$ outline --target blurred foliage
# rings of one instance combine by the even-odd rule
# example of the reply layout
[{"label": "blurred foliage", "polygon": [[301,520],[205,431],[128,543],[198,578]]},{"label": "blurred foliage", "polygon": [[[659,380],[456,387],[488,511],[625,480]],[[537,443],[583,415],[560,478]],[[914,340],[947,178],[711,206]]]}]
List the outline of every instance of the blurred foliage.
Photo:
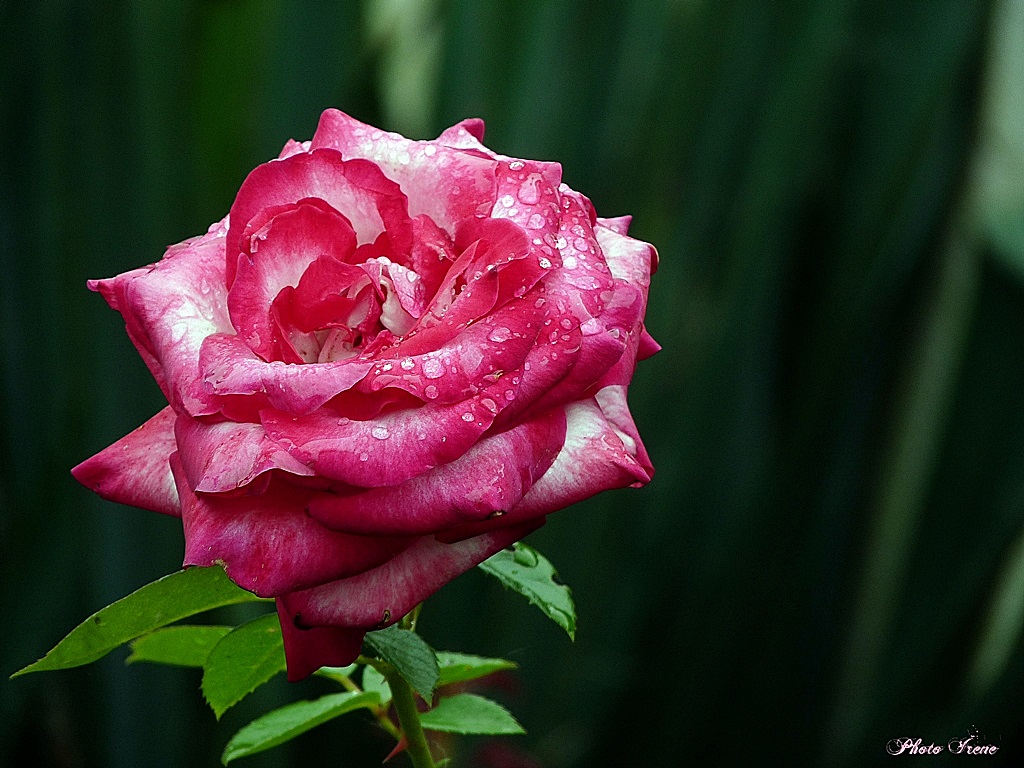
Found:
[{"label": "blurred foliage", "polygon": [[[533,539],[573,587],[581,620],[576,645],[479,574],[469,574],[430,600],[420,625],[432,645],[515,659],[522,667],[502,695],[530,734],[508,745],[550,768],[635,765],[875,765],[891,738],[911,736],[939,743],[977,731],[1003,750],[988,765],[1023,759],[1024,411],[1024,4],[1019,0],[526,0],[513,4],[455,0],[189,0],[11,0],[0,4],[0,561],[3,676],[37,658],[85,615],[180,565],[180,533],[175,521],[104,503],[73,483],[67,470],[159,409],[160,395],[112,312],[83,283],[158,259],[165,245],[199,233],[226,211],[244,174],[291,138],[309,138],[322,108],[335,105],[364,120],[423,138],[468,115],[487,119],[489,145],[506,154],[560,160],[568,184],[590,195],[602,215],[634,214],[633,234],[658,245],[662,263],[652,288],[649,327],[666,349],[639,368],[630,399],[658,471],[650,488],[612,493],[556,515]],[[315,683],[270,686],[213,723],[191,672],[108,661],[74,672],[0,682],[0,766],[213,766],[231,732],[274,705],[324,692]],[[248,765],[370,765],[384,754],[370,724],[340,720]],[[483,766],[500,748],[469,744]]]}]

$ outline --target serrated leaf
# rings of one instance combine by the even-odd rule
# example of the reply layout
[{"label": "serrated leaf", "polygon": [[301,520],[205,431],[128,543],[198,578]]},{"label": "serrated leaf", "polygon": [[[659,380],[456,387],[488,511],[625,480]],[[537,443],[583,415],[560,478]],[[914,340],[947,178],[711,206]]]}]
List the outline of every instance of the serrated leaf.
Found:
[{"label": "serrated leaf", "polygon": [[383,675],[371,666],[367,666],[363,669],[361,684],[364,691],[377,693],[379,695],[381,704],[387,704],[392,698],[390,687]]},{"label": "serrated leaf", "polygon": [[470,681],[504,670],[514,669],[519,666],[511,661],[495,658],[489,658],[454,652],[438,651],[437,656],[440,673],[438,683],[438,688],[452,683]]},{"label": "serrated leaf", "polygon": [[343,714],[363,708],[368,708],[379,703],[376,693],[346,692],[328,695],[312,701],[302,701],[287,705],[271,712],[250,723],[235,734],[226,746],[221,758],[224,765],[238,758],[258,753],[288,741],[315,727]]},{"label": "serrated leaf", "polygon": [[280,626],[277,614],[271,613],[252,620],[236,628],[222,638],[209,654],[205,663],[202,684],[203,694],[218,719],[224,712],[258,687],[286,669],[286,665]]},{"label": "serrated leaf", "polygon": [[125,663],[146,662],[188,667],[202,667],[213,648],[222,638],[232,630],[231,626],[209,625],[180,625],[158,629],[131,642],[131,653]]},{"label": "serrated leaf", "polygon": [[396,625],[386,629],[367,633],[365,640],[379,655],[382,659],[390,663],[409,683],[414,690],[429,701],[439,678],[439,669],[435,652],[422,638],[413,631],[402,629]]},{"label": "serrated leaf", "polygon": [[472,735],[516,735],[525,734],[525,730],[506,709],[494,701],[472,694],[460,694],[455,696],[442,698],[436,707],[421,715],[421,725],[426,730]]},{"label": "serrated leaf", "polygon": [[100,659],[115,648],[161,627],[202,612],[229,605],[262,600],[231,582],[220,566],[191,568],[169,575],[151,583],[95,613],[73,630],[41,659],[15,673],[11,678],[32,672],[72,668]]},{"label": "serrated leaf", "polygon": [[513,550],[502,550],[479,565],[482,570],[498,579],[504,586],[521,594],[567,632],[571,639],[575,639],[576,623],[576,614],[570,588],[555,581],[556,573],[552,564],[535,549],[521,542],[516,542]]}]

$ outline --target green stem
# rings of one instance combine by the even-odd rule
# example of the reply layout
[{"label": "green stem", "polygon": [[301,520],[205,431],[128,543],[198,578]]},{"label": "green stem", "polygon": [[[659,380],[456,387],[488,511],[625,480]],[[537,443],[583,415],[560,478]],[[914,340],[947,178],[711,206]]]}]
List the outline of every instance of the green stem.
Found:
[{"label": "green stem", "polygon": [[415,768],[436,768],[422,727],[412,688],[402,675],[392,668],[386,675],[392,694],[392,698],[406,741],[407,750]]}]

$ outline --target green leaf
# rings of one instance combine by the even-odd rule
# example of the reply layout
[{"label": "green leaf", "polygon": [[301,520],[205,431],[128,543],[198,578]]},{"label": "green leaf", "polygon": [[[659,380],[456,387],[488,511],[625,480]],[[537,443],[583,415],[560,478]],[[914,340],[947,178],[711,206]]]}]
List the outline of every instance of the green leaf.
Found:
[{"label": "green leaf", "polygon": [[482,570],[498,579],[504,586],[521,594],[567,632],[571,639],[575,639],[576,615],[570,589],[566,586],[555,581],[556,573],[552,564],[535,549],[521,542],[516,542],[513,550],[502,550],[479,565]]},{"label": "green leaf", "polygon": [[100,659],[116,647],[157,629],[189,616],[219,607],[262,599],[240,588],[230,581],[220,566],[191,568],[169,575],[147,585],[92,615],[73,630],[40,660],[15,673],[11,678],[31,672],[73,668]]},{"label": "green leaf", "polygon": [[473,694],[460,694],[455,696],[442,698],[436,707],[420,716],[422,727],[426,730],[463,734],[490,735],[516,735],[525,734],[525,730],[505,708],[493,701]]},{"label": "green leaf", "polygon": [[328,695],[312,701],[300,701],[275,710],[250,723],[236,733],[226,746],[221,758],[224,765],[238,758],[258,753],[283,743],[317,726],[343,714],[362,708],[368,708],[379,703],[376,693],[347,692]]},{"label": "green leaf", "polygon": [[516,663],[507,660],[495,658],[488,658],[454,652],[437,651],[437,656],[440,672],[438,687],[453,683],[474,680],[503,670],[514,669],[518,667]]},{"label": "green leaf", "polygon": [[382,659],[388,662],[408,681],[412,688],[427,700],[431,698],[439,677],[439,669],[436,655],[433,649],[415,632],[394,625],[386,629],[367,633],[365,640],[379,655]]},{"label": "green leaf", "polygon": [[188,667],[202,667],[213,648],[222,638],[232,630],[231,626],[207,625],[180,625],[158,629],[131,642],[132,651],[125,663],[146,662]]},{"label": "green leaf", "polygon": [[361,683],[364,691],[377,693],[379,695],[381,704],[386,704],[391,700],[392,696],[389,684],[381,673],[371,666],[366,666],[363,671]]},{"label": "green leaf", "polygon": [[222,638],[213,649],[206,660],[202,682],[202,691],[218,720],[225,711],[275,675],[285,671],[286,665],[280,626],[277,614],[271,613],[252,620],[236,628]]}]

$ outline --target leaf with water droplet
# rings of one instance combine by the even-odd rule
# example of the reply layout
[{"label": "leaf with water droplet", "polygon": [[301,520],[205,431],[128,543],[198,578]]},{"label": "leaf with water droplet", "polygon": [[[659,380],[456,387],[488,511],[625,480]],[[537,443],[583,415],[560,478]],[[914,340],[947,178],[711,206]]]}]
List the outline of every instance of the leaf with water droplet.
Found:
[{"label": "leaf with water droplet", "polygon": [[511,550],[503,550],[479,565],[482,570],[498,579],[504,586],[521,594],[567,632],[574,641],[576,626],[576,613],[570,589],[557,580],[557,574],[552,564],[535,549],[521,542],[516,542]]}]

